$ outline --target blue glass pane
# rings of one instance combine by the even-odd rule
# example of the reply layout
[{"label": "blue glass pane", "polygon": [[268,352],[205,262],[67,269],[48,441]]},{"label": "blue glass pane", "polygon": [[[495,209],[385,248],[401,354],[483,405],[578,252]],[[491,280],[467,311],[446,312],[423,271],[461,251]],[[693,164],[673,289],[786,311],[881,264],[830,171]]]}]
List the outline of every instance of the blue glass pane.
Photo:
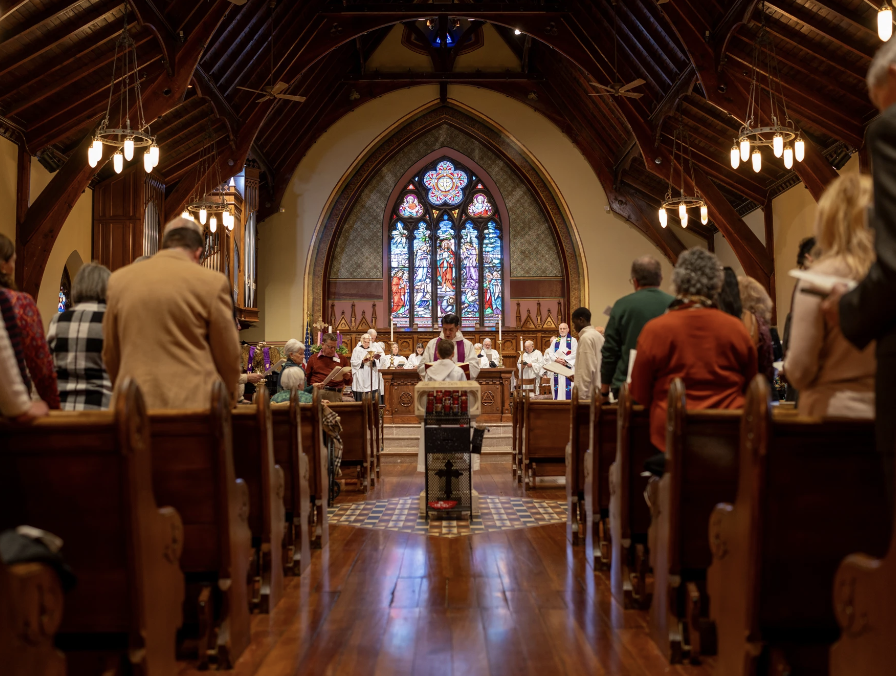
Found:
[{"label": "blue glass pane", "polygon": [[407,194],[404,198],[398,210],[399,214],[403,217],[408,218],[418,218],[424,216],[424,208],[419,202],[419,197],[415,194]]},{"label": "blue glass pane", "polygon": [[453,223],[446,214],[438,224],[437,239],[437,270],[438,316],[441,317],[447,314],[456,313],[456,297],[457,269],[455,236]]},{"label": "blue glass pane", "polygon": [[495,221],[490,221],[487,225],[483,234],[483,288],[485,325],[494,324],[501,315],[503,306],[503,295],[502,272],[503,261],[501,251],[501,233]]},{"label": "blue glass pane", "polygon": [[479,234],[472,222],[467,221],[461,233],[460,251],[462,271],[461,318],[468,325],[477,324],[479,317]]},{"label": "blue glass pane", "polygon": [[414,255],[414,321],[421,327],[431,325],[432,305],[432,286],[431,273],[432,241],[429,226],[422,221],[417,224],[417,228],[414,233],[413,247]]},{"label": "blue glass pane", "polygon": [[463,188],[468,184],[468,178],[466,173],[460,169],[456,169],[453,163],[447,160],[443,160],[432,170],[425,173],[422,183],[429,189],[428,196],[430,203],[436,206],[444,204],[455,206],[461,203],[464,198]]},{"label": "blue glass pane", "polygon": [[409,281],[408,277],[409,265],[408,233],[403,222],[395,221],[392,228],[390,243],[391,281],[391,315],[393,319],[406,319],[399,325],[404,325],[410,314],[409,293]]}]

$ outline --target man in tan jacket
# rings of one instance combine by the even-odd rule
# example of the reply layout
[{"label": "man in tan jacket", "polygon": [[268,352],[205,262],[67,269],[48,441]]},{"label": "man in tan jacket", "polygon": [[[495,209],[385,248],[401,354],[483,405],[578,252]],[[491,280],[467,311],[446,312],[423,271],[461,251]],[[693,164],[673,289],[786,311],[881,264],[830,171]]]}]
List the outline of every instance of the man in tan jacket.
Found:
[{"label": "man in tan jacket", "polygon": [[240,372],[240,352],[238,334],[235,326],[228,280],[220,273],[199,266],[203,251],[203,239],[199,226],[189,219],[177,218],[167,224],[160,251],[149,259],[117,270],[108,280],[107,307],[103,323],[103,357],[111,382],[127,376],[134,378],[139,386],[149,409],[209,408],[213,381],[221,379],[229,392],[235,392]]}]

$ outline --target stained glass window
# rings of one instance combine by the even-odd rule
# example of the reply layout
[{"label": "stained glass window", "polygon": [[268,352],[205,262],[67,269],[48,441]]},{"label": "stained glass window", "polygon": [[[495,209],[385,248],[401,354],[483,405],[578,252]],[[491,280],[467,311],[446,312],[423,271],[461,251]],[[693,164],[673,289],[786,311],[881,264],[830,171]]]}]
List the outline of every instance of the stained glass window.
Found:
[{"label": "stained glass window", "polygon": [[[402,189],[391,208],[390,243],[391,317],[397,327],[417,324],[419,328],[433,328],[445,314],[459,314],[463,327],[496,324],[503,308],[503,277],[502,232],[494,199],[472,173],[452,159],[442,158],[424,167],[414,179]],[[472,185],[476,186],[472,192],[465,189]]]}]

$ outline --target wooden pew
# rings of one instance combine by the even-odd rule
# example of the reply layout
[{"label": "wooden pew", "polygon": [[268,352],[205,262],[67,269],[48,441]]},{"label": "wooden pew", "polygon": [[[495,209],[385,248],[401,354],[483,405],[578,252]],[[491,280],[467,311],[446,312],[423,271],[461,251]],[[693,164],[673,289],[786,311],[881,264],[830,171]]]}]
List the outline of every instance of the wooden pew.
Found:
[{"label": "wooden pew", "polygon": [[283,594],[283,544],[285,533],[285,510],[284,499],[285,481],[283,469],[274,461],[273,430],[268,391],[263,388],[256,393],[253,406],[240,406],[232,411],[234,465],[237,475],[245,481],[249,495],[249,525],[256,554],[256,573],[258,580],[257,592],[252,602],[262,613],[270,613],[275,608]]},{"label": "wooden pew", "polygon": [[522,483],[522,472],[521,468],[522,450],[522,420],[523,400],[521,394],[521,390],[512,390],[511,397],[512,444],[512,476],[518,483]]},{"label": "wooden pew", "polygon": [[66,658],[53,644],[62,619],[64,605],[62,585],[55,570],[47,564],[34,562],[20,563],[7,566],[0,560],[0,663],[6,676],[66,676]]},{"label": "wooden pew", "polygon": [[[650,441],[649,410],[634,403],[627,386],[623,385],[620,392],[616,414],[616,452],[608,476],[610,539],[610,579],[612,595],[626,608],[648,608],[651,597],[645,582],[649,568],[647,550],[647,536],[651,521],[650,510],[643,496],[648,479],[641,476],[645,461],[656,452]],[[601,435],[610,435],[609,431],[602,426]]]},{"label": "wooden pew", "polygon": [[566,447],[568,439],[563,433],[557,433],[568,425],[570,401],[536,400],[531,397],[529,391],[525,391],[523,403],[522,430],[522,450],[521,469],[525,488],[535,488],[538,476],[565,476]]},{"label": "wooden pew", "polygon": [[652,509],[652,521],[649,536],[650,560],[653,568],[654,588],[650,614],[650,626],[653,639],[670,662],[678,663],[687,652],[692,662],[698,662],[701,655],[715,654],[715,643],[712,627],[709,622],[706,588],[706,571],[713,560],[706,531],[710,514],[718,503],[732,500],[736,492],[738,467],[737,461],[742,411],[709,409],[687,411],[684,382],[676,378],[669,387],[665,473],[660,481]]},{"label": "wooden pew", "polygon": [[365,493],[370,489],[371,467],[370,440],[368,430],[369,406],[363,402],[329,402],[329,407],[339,415],[342,428],[341,439],[343,444],[342,467],[356,467],[359,473],[358,478],[360,489]]},{"label": "wooden pew", "polygon": [[375,393],[364,393],[362,401],[367,408],[366,419],[366,431],[370,452],[370,462],[371,464],[369,472],[370,480],[370,486],[374,487],[379,476],[380,469],[379,464],[378,435],[378,426],[379,414],[378,395]]},{"label": "wooden pew", "polygon": [[[831,420],[820,422],[791,415],[771,417],[770,386],[758,377],[750,386],[741,430],[739,479],[734,504],[719,504],[712,513],[708,532],[714,558],[708,576],[711,612],[717,628],[718,642],[717,673],[724,676],[736,674],[828,674],[830,649],[840,633],[834,605],[850,631],[861,635],[871,616],[854,614],[858,609],[851,597],[859,588],[849,582],[832,597],[835,573],[846,555],[859,551],[878,557],[886,551],[889,537],[885,487],[881,463],[874,444],[874,425],[871,421]],[[876,658],[870,654],[844,666],[835,650],[841,673],[870,674],[860,666]],[[893,596],[864,600],[863,607],[879,605],[892,614]],[[892,631],[882,639],[892,645]],[[890,661],[886,673],[894,672]]]},{"label": "wooden pew", "polygon": [[600,405],[599,400],[599,393],[595,392],[589,407],[589,449],[584,458],[584,476],[585,534],[586,558],[594,570],[610,568],[609,510],[610,506],[609,471],[617,452],[617,405]]},{"label": "wooden pew", "polygon": [[891,541],[886,557],[879,559],[860,553],[849,554],[840,565],[834,579],[833,589],[834,609],[841,632],[839,638],[830,651],[830,676],[850,676],[857,673],[866,676],[883,676],[891,674],[896,663],[896,597],[896,527],[896,513],[891,522]]},{"label": "wooden pew", "polygon": [[65,596],[65,607],[55,645],[65,652],[70,675],[107,673],[108,668],[153,676],[174,674],[177,670],[175,654],[176,632],[181,622],[185,580],[179,566],[184,533],[180,517],[172,507],[158,507],[153,494],[149,426],[142,396],[133,380],[124,379],[116,389],[113,411],[55,413],[26,425],[0,419],[0,531],[26,524],[48,530],[64,540],[64,556],[77,575],[78,585]]},{"label": "wooden pew", "polygon": [[299,575],[308,567],[310,560],[309,522],[311,502],[309,487],[309,459],[303,451],[300,415],[297,391],[292,391],[289,403],[271,404],[275,463],[284,470],[284,500],[286,516],[286,527],[285,548],[283,553],[284,569],[287,574]]},{"label": "wooden pew", "polygon": [[566,475],[567,515],[567,540],[575,545],[583,542],[585,519],[585,453],[589,450],[590,438],[590,406],[588,401],[579,402],[578,389],[573,385],[569,410],[570,426],[569,442],[566,451]]},{"label": "wooden pew", "polygon": [[157,410],[150,413],[153,467],[153,489],[158,502],[174,506],[181,516],[184,526],[184,540],[181,564],[189,588],[184,608],[186,634],[198,636],[199,669],[206,669],[211,655],[219,669],[230,669],[250,643],[250,599],[254,585],[254,558],[248,521],[250,508],[249,492],[244,481],[235,477],[231,428],[230,395],[222,383],[213,385],[209,410]]},{"label": "wooden pew", "polygon": [[315,388],[313,392],[313,404],[302,404],[299,407],[302,439],[302,448],[309,461],[309,492],[312,512],[311,519],[310,545],[314,548],[322,548],[328,544],[328,463],[321,422],[321,404],[320,390]]}]

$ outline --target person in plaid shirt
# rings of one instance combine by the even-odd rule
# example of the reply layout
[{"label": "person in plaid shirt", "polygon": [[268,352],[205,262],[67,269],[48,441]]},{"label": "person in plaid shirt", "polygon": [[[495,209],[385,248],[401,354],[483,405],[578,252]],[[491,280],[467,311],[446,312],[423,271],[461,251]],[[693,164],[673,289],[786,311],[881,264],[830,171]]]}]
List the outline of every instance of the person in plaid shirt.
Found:
[{"label": "person in plaid shirt", "polygon": [[48,341],[55,363],[61,408],[67,410],[107,409],[110,405],[112,386],[102,359],[103,336],[102,323],[106,308],[106,288],[111,272],[104,266],[94,262],[83,266],[76,275],[72,284],[73,308],[55,316],[49,326]]}]

